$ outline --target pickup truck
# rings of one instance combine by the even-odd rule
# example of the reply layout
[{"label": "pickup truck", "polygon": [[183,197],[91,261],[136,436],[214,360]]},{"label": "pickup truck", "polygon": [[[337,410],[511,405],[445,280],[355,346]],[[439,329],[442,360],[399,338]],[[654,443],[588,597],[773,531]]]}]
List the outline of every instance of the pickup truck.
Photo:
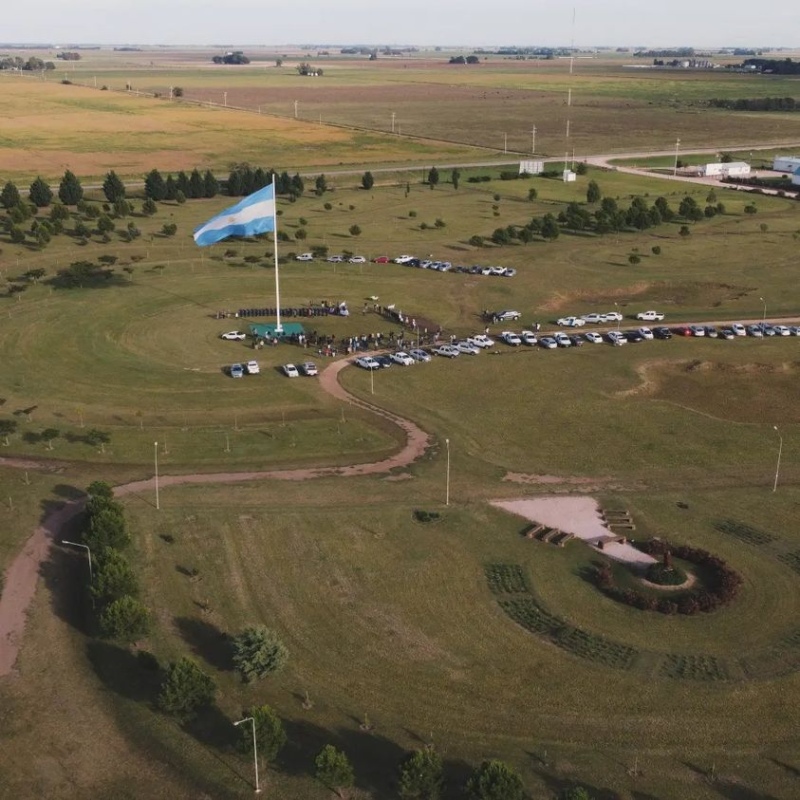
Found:
[{"label": "pickup truck", "polygon": [[637,320],[646,321],[662,321],[665,316],[663,313],[652,310],[647,310],[649,311],[639,312],[636,316]]}]

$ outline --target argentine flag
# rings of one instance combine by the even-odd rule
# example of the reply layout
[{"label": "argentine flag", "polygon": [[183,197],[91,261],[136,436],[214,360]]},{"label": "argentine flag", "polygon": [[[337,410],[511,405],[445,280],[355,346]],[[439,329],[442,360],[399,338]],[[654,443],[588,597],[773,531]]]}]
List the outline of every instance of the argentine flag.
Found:
[{"label": "argentine flag", "polygon": [[234,206],[226,209],[194,230],[194,240],[198,246],[208,246],[233,236],[244,237],[275,231],[275,207],[274,183],[246,197]]}]

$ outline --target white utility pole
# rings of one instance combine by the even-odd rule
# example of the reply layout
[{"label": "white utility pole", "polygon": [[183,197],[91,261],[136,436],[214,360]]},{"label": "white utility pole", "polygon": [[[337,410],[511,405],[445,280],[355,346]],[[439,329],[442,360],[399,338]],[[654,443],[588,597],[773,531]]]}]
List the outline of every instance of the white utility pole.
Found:
[{"label": "white utility pole", "polygon": [[261,789],[259,785],[258,763],[257,750],[257,743],[255,721],[253,717],[248,717],[233,723],[237,727],[241,724],[249,721],[252,725],[253,746],[254,752],[255,785],[255,793],[260,795]]},{"label": "white utility pole", "polygon": [[532,128],[532,140],[531,151],[532,155],[535,154],[536,128],[535,124]]},{"label": "white utility pole", "polygon": [[678,159],[680,143],[679,137],[676,141],[675,152],[675,160],[674,167],[673,176],[677,176],[678,163]]},{"label": "white utility pole", "polygon": [[445,438],[446,450],[446,506],[449,506],[450,490],[450,446],[449,438]]},{"label": "white utility pole", "polygon": [[777,426],[773,426],[773,427],[779,438],[779,448],[774,482],[773,489],[773,493],[777,491],[782,452],[783,439],[781,435]]},{"label": "white utility pole", "polygon": [[158,443],[157,440],[154,444],[154,456],[155,478],[155,487],[156,509],[160,511],[159,487],[158,464]]}]

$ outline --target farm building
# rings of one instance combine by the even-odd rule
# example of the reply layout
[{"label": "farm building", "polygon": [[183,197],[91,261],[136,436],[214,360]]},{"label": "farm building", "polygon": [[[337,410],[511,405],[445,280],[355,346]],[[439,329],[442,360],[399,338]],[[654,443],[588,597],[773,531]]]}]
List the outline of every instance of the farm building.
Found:
[{"label": "farm building", "polygon": [[794,173],[800,166],[800,156],[775,156],[772,169],[775,171],[787,173]]},{"label": "farm building", "polygon": [[793,173],[791,181],[794,186],[800,187],[800,165]]},{"label": "farm building", "polygon": [[701,174],[706,177],[744,177],[749,175],[751,171],[750,165],[745,162],[725,162],[721,163],[709,163],[700,168]]}]

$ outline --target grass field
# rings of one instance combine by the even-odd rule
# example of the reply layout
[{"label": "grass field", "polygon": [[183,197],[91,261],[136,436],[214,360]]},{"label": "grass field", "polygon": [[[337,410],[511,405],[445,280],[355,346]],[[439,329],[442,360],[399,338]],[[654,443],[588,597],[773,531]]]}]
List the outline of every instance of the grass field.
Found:
[{"label": "grass field", "polygon": [[[794,522],[800,473],[795,402],[798,338],[705,341],[677,338],[617,348],[589,345],[569,351],[512,348],[375,373],[346,369],[340,380],[354,394],[417,422],[434,438],[430,456],[395,475],[163,489],[160,512],[138,494],[124,500],[134,537],[133,556],[156,626],[142,646],[164,660],[191,653],[219,684],[216,709],[185,729],[152,710],[153,682],[128,651],[87,637],[78,601],[85,563],[79,554],[56,551],[44,568],[15,679],[0,683],[0,797],[247,797],[252,765],[232,750],[232,722],[256,702],[270,702],[285,721],[291,743],[266,779],[269,795],[284,800],[321,800],[330,793],[311,780],[313,755],[330,741],[352,756],[363,797],[392,798],[394,769],[405,751],[433,740],[443,754],[451,786],[487,756],[505,759],[520,771],[533,798],[548,798],[567,784],[582,783],[604,800],[793,799],[798,793],[799,540]],[[247,323],[216,312],[275,304],[271,246],[267,241],[230,243],[199,251],[189,231],[231,202],[220,198],[161,205],[155,217],[131,216],[143,235],[132,243],[58,236],[43,251],[2,241],[0,268],[0,417],[19,423],[0,455],[31,459],[30,470],[0,467],[0,567],[5,567],[46,511],[100,477],[118,483],[151,476],[154,440],[164,474],[342,463],[381,459],[398,448],[399,431],[366,412],[334,402],[312,379],[285,380],[276,369],[309,353],[291,344],[255,351],[218,335]],[[308,237],[281,246],[282,305],[347,301],[352,316],[313,318],[321,333],[343,337],[398,329],[371,311],[373,296],[459,336],[483,329],[482,309],[517,308],[525,325],[617,306],[631,328],[635,312],[655,306],[672,322],[798,316],[796,201],[717,191],[727,211],[678,235],[680,223],[602,237],[562,233],[557,242],[475,248],[467,240],[584,201],[589,178],[625,206],[632,196],[705,199],[709,188],[597,170],[571,185],[548,179],[504,181],[488,169],[464,172],[458,191],[445,181],[431,191],[417,172],[380,177],[370,193],[358,188],[359,175],[331,178],[332,192],[280,204],[280,230]],[[592,493],[604,506],[629,508],[640,534],[690,542],[720,555],[745,578],[736,602],[708,616],[668,617],[619,606],[585,579],[595,555],[578,541],[557,549],[521,537],[526,522],[489,506],[489,500],[553,492]],[[56,177],[86,136],[57,134],[58,111],[87,120],[109,144],[123,128],[143,147],[131,173],[155,166],[227,162],[215,110],[177,108],[158,101],[9,78],[11,112],[0,128],[14,149],[29,136]],[[242,114],[241,157],[278,165],[283,151],[298,165],[368,160],[355,137],[371,136],[386,160],[417,161],[399,138],[342,132],[298,155],[295,136],[331,130],[278,119],[276,155],[257,156],[266,118]],[[285,672],[253,687],[243,686],[231,671],[225,636],[254,621],[276,628],[292,654]],[[351,91],[360,114],[370,92],[407,82],[440,104],[442,69],[422,66],[331,65],[331,91]],[[318,244],[371,257],[407,252],[465,263],[514,265],[514,279],[425,271],[388,264],[297,263],[289,256]],[[467,87],[440,116],[453,129],[477,91],[537,92],[526,69],[510,62],[447,79]],[[667,102],[666,76],[612,75],[586,67],[601,109],[629,85],[632,102]],[[157,85],[179,73],[189,95],[212,84],[194,60],[147,68],[144,54],[126,55],[132,81]],[[58,289],[47,281],[73,261],[115,256],[114,279],[96,288]],[[244,91],[275,90],[291,77],[260,68],[224,73]],[[80,176],[120,167],[124,136]],[[263,374],[233,382],[223,366],[257,357]],[[96,71],[89,55],[76,73],[111,80],[115,66],[105,53]],[[734,92],[726,76],[695,86],[687,94]],[[37,116],[23,120],[20,86],[38,95]],[[566,83],[547,65],[540,76],[554,97]],[[93,427],[110,433],[103,451],[84,439]],[[778,491],[772,493],[779,439],[783,437]],[[51,451],[39,435],[48,427],[59,430]],[[439,511],[438,521],[421,524],[413,513]],[[178,224],[174,239],[158,233],[165,222]],[[447,507],[444,438],[451,464]],[[451,157],[433,143],[424,158]],[[468,183],[478,172],[493,175],[489,183]],[[24,274],[39,267],[46,275],[34,283]],[[188,127],[164,137],[177,118]],[[366,713],[375,729],[360,730]]]}]

